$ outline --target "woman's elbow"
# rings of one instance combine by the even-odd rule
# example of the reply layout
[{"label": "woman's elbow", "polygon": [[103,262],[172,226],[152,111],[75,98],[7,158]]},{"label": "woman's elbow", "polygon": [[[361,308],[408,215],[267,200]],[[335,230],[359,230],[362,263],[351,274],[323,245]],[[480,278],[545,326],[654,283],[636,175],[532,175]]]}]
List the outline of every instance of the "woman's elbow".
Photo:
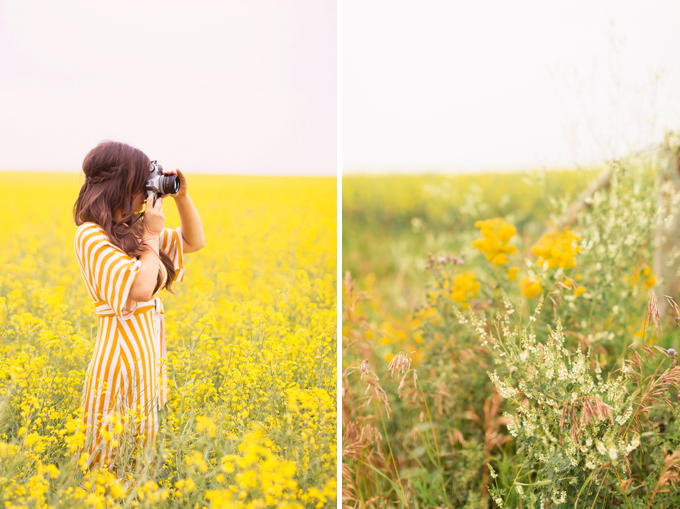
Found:
[{"label": "woman's elbow", "polygon": [[204,248],[205,246],[205,240],[203,240],[202,243],[193,244],[189,244],[185,242],[184,251],[186,253],[193,253],[198,251]]}]

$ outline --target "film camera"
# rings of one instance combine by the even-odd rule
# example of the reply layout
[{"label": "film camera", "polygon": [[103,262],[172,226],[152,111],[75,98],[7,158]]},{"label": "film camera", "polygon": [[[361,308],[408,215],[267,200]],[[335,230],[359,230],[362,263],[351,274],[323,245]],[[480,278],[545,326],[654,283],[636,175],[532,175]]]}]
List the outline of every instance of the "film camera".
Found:
[{"label": "film camera", "polygon": [[[150,175],[147,181],[145,191],[147,200],[152,194],[154,197],[153,201],[154,205],[159,196],[166,194],[175,194],[179,192],[180,188],[180,180],[178,176],[174,174],[164,175],[162,165],[158,164],[156,160],[152,160],[150,167]],[[131,226],[137,223],[143,216],[145,212],[141,212],[137,217]]]},{"label": "film camera", "polygon": [[180,180],[178,176],[174,174],[166,175],[163,174],[163,167],[154,160],[151,163],[149,179],[146,184],[146,199],[153,194],[154,196],[154,205],[156,200],[160,195],[169,194],[175,194],[179,192],[180,188]]}]

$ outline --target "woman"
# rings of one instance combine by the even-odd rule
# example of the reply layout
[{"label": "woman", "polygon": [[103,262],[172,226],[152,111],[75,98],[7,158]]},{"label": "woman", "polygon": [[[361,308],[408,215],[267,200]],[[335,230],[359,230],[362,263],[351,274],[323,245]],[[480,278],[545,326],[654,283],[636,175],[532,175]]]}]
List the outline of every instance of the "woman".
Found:
[{"label": "woman", "polygon": [[[188,194],[186,176],[179,170],[163,172],[177,175],[181,182],[178,194],[162,195],[153,204],[153,196],[147,197],[143,220],[135,222],[144,202],[146,183],[150,175],[151,161],[143,152],[123,143],[107,141],[101,143],[87,154],[82,165],[86,178],[74,207],[74,218],[77,226],[74,246],[79,265],[98,317],[98,332],[93,355],[87,371],[82,400],[86,440],[83,451],[87,454],[86,468],[106,466],[113,472],[125,467],[121,458],[121,431],[126,430],[141,447],[154,445],[158,428],[158,410],[168,399],[165,367],[165,337],[162,301],[156,295],[163,287],[172,293],[172,283],[183,279],[183,255],[205,247],[204,234],[199,216]],[[173,196],[181,219],[181,227],[174,229],[164,228],[163,196]]]}]

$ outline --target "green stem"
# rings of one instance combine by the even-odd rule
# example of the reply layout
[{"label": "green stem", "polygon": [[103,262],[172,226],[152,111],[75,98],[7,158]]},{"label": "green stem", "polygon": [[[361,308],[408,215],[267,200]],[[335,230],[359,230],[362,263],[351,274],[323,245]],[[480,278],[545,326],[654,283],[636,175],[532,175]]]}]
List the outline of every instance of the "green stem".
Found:
[{"label": "green stem", "polygon": [[597,500],[600,491],[604,483],[609,472],[609,468],[605,473],[605,475],[599,487],[594,499],[591,509],[593,509]]},{"label": "green stem", "polygon": [[441,476],[442,488],[446,505],[449,506],[448,497],[446,487],[444,481],[444,475],[443,468],[441,464],[441,459],[436,436],[433,423],[427,402],[419,378],[416,378],[421,394],[427,413],[429,422],[432,432],[433,439],[437,455],[437,461],[440,471]]},{"label": "green stem", "polygon": [[393,465],[395,469],[396,477],[397,475],[398,484],[402,492],[402,498],[407,508],[408,506],[397,466],[396,464],[386,428],[379,401],[377,403],[378,408],[380,417],[388,446]]}]

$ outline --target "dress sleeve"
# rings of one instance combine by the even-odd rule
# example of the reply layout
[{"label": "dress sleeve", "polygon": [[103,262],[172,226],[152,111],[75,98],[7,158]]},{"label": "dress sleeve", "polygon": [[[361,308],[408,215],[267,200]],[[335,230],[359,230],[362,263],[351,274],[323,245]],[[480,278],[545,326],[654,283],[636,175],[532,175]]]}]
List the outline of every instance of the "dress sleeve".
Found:
[{"label": "dress sleeve", "polygon": [[95,296],[106,303],[117,316],[126,319],[132,315],[137,303],[133,300],[131,309],[125,309],[131,287],[138,276],[141,268],[141,261],[128,255],[110,242],[98,228],[83,228],[76,237],[76,252],[83,274],[86,278],[88,285],[92,290]]},{"label": "dress sleeve", "polygon": [[183,239],[180,226],[176,229],[164,228],[160,237],[160,249],[168,255],[173,262],[175,271],[175,275],[173,281],[182,281],[184,276],[183,255]]}]

